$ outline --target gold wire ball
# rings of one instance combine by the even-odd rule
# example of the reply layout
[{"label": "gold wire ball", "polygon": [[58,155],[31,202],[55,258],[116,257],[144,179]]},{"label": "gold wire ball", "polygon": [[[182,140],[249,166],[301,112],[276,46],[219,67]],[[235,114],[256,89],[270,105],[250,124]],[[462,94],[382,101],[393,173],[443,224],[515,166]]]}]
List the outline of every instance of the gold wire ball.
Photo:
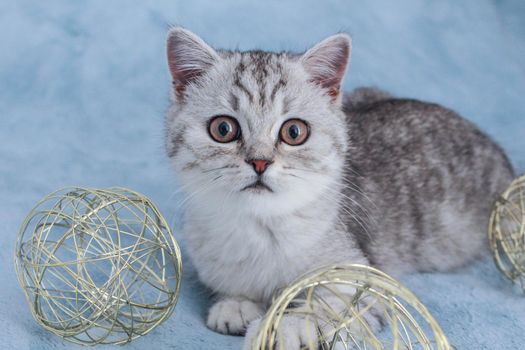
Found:
[{"label": "gold wire ball", "polygon": [[501,196],[497,201],[492,212],[489,225],[489,236],[490,246],[497,266],[507,277],[520,286],[525,293],[525,175],[514,180],[506,191]]},{"label": "gold wire ball", "polygon": [[[426,308],[413,293],[385,273],[368,266],[350,264],[319,269],[303,276],[284,290],[275,300],[261,322],[259,332],[253,342],[253,350],[266,350],[281,349],[276,341],[281,337],[279,326],[284,317],[293,316],[305,317],[308,329],[315,330],[316,337],[301,349],[325,350],[340,349],[432,349],[447,350],[451,348],[440,327]],[[369,312],[382,313],[384,324],[383,329],[375,334],[366,317]]]},{"label": "gold wire ball", "polygon": [[34,207],[21,226],[17,241],[15,255],[15,266],[19,282],[24,291],[32,313],[37,322],[45,328],[69,341],[83,345],[106,344],[122,344],[146,334],[170,316],[176,304],[179,292],[182,265],[179,248],[167,223],[153,203],[143,195],[123,188],[98,189],[70,188],[60,190],[47,196]]}]

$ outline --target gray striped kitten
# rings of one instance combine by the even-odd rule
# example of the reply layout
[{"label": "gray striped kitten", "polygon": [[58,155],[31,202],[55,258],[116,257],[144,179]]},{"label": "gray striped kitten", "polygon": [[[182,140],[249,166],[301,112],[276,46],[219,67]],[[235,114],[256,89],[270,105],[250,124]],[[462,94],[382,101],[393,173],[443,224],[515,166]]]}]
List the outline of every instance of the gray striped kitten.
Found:
[{"label": "gray striped kitten", "polygon": [[[348,95],[339,92],[350,56],[351,44],[349,35],[339,34],[328,38],[303,54],[225,51],[214,50],[193,33],[176,27],[169,33],[167,44],[168,61],[173,81],[172,104],[167,115],[167,150],[183,189],[188,195],[185,204],[184,232],[188,250],[202,282],[217,294],[217,301],[210,309],[207,322],[209,328],[227,334],[247,334],[246,349],[273,294],[303,273],[319,266],[337,263],[371,264],[393,274],[415,271],[442,271],[460,267],[487,252],[486,228],[492,203],[513,177],[513,170],[505,154],[490,138],[452,111],[435,104],[393,97],[374,89],[359,89]],[[277,340],[284,349],[296,349],[310,337],[302,319],[288,317],[281,322],[283,337]],[[378,328],[381,321],[370,315],[369,323]]]}]

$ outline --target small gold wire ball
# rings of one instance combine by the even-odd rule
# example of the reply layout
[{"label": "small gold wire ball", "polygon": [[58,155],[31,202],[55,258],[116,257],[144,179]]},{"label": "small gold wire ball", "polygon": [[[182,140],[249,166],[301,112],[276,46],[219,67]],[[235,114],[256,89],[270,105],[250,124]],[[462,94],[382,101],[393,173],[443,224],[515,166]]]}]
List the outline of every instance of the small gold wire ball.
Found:
[{"label": "small gold wire ball", "polygon": [[[287,317],[300,317],[306,319],[306,329],[312,329],[317,339],[311,339],[302,349],[322,350],[343,349],[431,349],[447,350],[451,348],[440,327],[426,308],[413,293],[385,273],[371,267],[353,264],[327,267],[306,274],[288,287],[276,298],[261,322],[259,332],[253,340],[253,350],[284,350],[279,346],[280,332],[279,324]],[[380,331],[374,330],[368,320],[371,313],[382,317],[384,325]]]},{"label": "small gold wire ball", "polygon": [[104,344],[122,344],[146,334],[170,316],[176,304],[179,292],[182,266],[179,248],[167,223],[153,203],[143,195],[123,188],[98,189],[70,188],[57,191],[47,196],[34,207],[21,226],[17,241],[15,255],[15,266],[19,282],[24,291],[32,313],[37,322],[46,329],[72,342],[85,345]]},{"label": "small gold wire ball", "polygon": [[514,180],[509,187],[496,202],[490,219],[489,228],[489,236],[490,246],[497,266],[507,277],[520,286],[525,293],[525,175]]}]

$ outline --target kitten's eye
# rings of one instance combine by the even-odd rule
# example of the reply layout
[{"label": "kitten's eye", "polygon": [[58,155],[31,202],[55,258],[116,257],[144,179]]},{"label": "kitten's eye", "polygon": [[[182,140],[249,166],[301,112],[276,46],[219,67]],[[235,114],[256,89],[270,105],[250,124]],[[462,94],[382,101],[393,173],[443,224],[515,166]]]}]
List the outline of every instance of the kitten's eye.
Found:
[{"label": "kitten's eye", "polygon": [[208,125],[208,131],[213,140],[220,143],[227,143],[236,140],[240,137],[240,128],[238,123],[233,117],[225,116],[218,116],[211,119]]},{"label": "kitten's eye", "polygon": [[282,141],[290,145],[295,146],[303,144],[307,139],[309,135],[310,130],[309,126],[305,121],[298,119],[290,119],[284,122],[280,130],[280,137]]}]

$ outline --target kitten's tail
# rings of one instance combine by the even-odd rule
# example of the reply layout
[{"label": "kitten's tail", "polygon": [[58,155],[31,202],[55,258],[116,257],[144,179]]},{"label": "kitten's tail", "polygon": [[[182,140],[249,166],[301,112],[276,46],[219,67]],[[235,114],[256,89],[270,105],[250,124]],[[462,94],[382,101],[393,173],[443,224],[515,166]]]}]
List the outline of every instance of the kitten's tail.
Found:
[{"label": "kitten's tail", "polygon": [[357,109],[375,102],[392,98],[394,97],[392,95],[384,91],[374,87],[359,87],[344,96],[343,106],[345,110]]}]

